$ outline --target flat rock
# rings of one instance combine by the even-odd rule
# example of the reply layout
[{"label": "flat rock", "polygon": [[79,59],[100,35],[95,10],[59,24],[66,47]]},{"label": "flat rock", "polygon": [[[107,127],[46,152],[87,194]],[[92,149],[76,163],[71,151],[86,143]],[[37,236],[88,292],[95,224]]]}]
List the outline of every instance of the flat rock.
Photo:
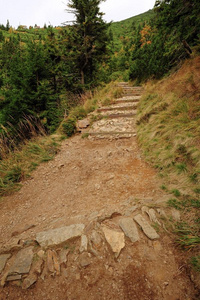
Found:
[{"label": "flat rock", "polygon": [[149,208],[148,214],[151,221],[152,222],[159,224],[161,227],[161,224],[157,218],[155,210],[151,208],[150,210]]},{"label": "flat rock", "polygon": [[82,253],[79,257],[79,262],[81,267],[84,268],[91,264],[91,260],[89,254],[85,252],[86,253]]},{"label": "flat rock", "polygon": [[149,209],[148,207],[144,206],[142,208],[142,212],[147,214],[149,217],[150,221],[158,224],[161,226],[161,223],[158,221],[155,210],[151,208]]},{"label": "flat rock", "polygon": [[119,220],[119,224],[122,229],[127,237],[130,238],[130,239],[133,243],[139,240],[140,239],[139,236],[136,224],[135,223],[132,218],[124,218]]},{"label": "flat rock", "polygon": [[0,255],[0,274],[2,272],[5,266],[7,261],[11,256],[11,254],[4,254]]},{"label": "flat rock", "polygon": [[10,275],[21,274],[25,274],[29,273],[32,262],[33,256],[34,255],[33,251],[33,247],[28,247],[30,248],[26,248],[19,251],[16,256],[15,259],[8,272],[8,276]]},{"label": "flat rock", "polygon": [[65,250],[67,249],[62,249],[59,254],[59,256],[60,264],[65,263],[66,263],[68,259],[68,255],[70,251],[69,249]]},{"label": "flat rock", "polygon": [[97,231],[93,230],[91,233],[90,238],[90,242],[91,240],[92,246],[93,246],[97,249],[101,249],[100,248],[102,244],[102,240],[101,236]]},{"label": "flat rock", "polygon": [[81,241],[80,250],[79,248],[80,253],[86,252],[88,248],[88,239],[86,235],[82,235],[81,237]]},{"label": "flat rock", "polygon": [[90,124],[88,119],[84,119],[82,120],[78,120],[77,122],[77,126],[80,130],[81,129],[87,128]]},{"label": "flat rock", "polygon": [[4,245],[3,246],[0,250],[0,253],[8,253],[14,251],[16,251],[22,249],[23,246],[19,244],[19,240],[20,242],[19,238],[14,237],[10,239],[9,242]]},{"label": "flat rock", "polygon": [[28,275],[27,278],[25,278],[22,285],[22,289],[27,289],[34,284],[37,280],[37,275],[33,273],[33,274]]},{"label": "flat rock", "polygon": [[7,279],[5,280],[8,281],[12,281],[21,280],[22,276],[22,275],[17,274],[15,275],[8,275]]},{"label": "flat rock", "polygon": [[106,240],[110,246],[116,257],[116,259],[119,255],[121,251],[125,246],[125,240],[124,233],[121,231],[117,231],[109,228],[104,225],[102,226],[102,230],[105,236]]},{"label": "flat rock", "polygon": [[57,245],[61,244],[66,241],[73,238],[81,236],[85,227],[84,224],[74,224],[72,225],[63,227],[50,230],[38,233],[36,236],[36,240],[40,245],[41,247],[45,247]]},{"label": "flat rock", "polygon": [[141,227],[146,236],[150,239],[155,240],[153,239],[158,239],[159,237],[159,236],[155,230],[142,216],[142,215],[139,214],[135,216],[134,219]]}]

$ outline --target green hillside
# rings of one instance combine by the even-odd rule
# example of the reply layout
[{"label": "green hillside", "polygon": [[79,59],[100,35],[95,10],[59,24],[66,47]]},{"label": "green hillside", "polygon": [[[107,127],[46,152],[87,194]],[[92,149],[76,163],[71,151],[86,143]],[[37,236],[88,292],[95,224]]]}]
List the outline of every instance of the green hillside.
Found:
[{"label": "green hillside", "polygon": [[125,20],[124,20],[117,22],[113,22],[110,27],[111,31],[112,31],[114,43],[117,48],[119,48],[122,43],[121,38],[127,37],[130,38],[135,27],[139,26],[138,25],[150,20],[155,14],[153,9],[146,12],[136,16],[134,16]]}]

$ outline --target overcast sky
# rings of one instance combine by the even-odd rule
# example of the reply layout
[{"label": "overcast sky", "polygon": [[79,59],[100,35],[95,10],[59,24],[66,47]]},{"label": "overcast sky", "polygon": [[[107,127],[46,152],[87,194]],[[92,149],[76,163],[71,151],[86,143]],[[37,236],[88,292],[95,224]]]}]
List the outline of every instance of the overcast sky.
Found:
[{"label": "overcast sky", "polygon": [[[6,25],[8,19],[10,24],[10,25],[16,28],[20,25],[33,26],[36,24],[39,26],[43,27],[45,23],[48,25],[57,26],[62,24],[63,22],[72,20],[73,18],[70,14],[65,11],[67,7],[68,0],[0,0],[0,24]],[[155,0],[107,0],[101,4],[101,11],[105,13],[104,20],[108,21],[120,21],[139,14],[153,8]]]}]

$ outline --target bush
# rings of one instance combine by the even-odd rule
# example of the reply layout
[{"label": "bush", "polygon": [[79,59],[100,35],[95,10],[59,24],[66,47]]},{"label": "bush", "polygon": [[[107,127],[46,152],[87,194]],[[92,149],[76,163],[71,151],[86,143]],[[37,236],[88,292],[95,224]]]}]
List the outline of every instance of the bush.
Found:
[{"label": "bush", "polygon": [[78,106],[74,108],[70,113],[70,119],[74,119],[79,120],[84,119],[87,115],[87,113],[84,107],[82,106]]},{"label": "bush", "polygon": [[68,118],[62,125],[62,129],[63,133],[67,135],[69,137],[71,137],[76,131],[76,120],[73,118]]}]

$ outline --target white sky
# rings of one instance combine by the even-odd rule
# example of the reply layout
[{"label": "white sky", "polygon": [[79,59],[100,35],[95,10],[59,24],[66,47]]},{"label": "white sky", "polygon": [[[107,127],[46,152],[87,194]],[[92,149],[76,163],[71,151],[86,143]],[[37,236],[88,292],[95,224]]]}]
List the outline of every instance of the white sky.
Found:
[{"label": "white sky", "polygon": [[[68,0],[0,0],[0,24],[6,25],[8,19],[10,24],[10,25],[16,28],[20,25],[33,26],[36,24],[39,26],[43,27],[45,23],[49,25],[57,26],[62,24],[63,22],[72,20],[74,18],[70,14],[65,11],[67,7]],[[156,0],[106,0],[106,2],[102,2],[101,7],[101,11],[105,13],[104,20],[108,21],[120,21],[139,14],[153,8],[155,1]]]}]

